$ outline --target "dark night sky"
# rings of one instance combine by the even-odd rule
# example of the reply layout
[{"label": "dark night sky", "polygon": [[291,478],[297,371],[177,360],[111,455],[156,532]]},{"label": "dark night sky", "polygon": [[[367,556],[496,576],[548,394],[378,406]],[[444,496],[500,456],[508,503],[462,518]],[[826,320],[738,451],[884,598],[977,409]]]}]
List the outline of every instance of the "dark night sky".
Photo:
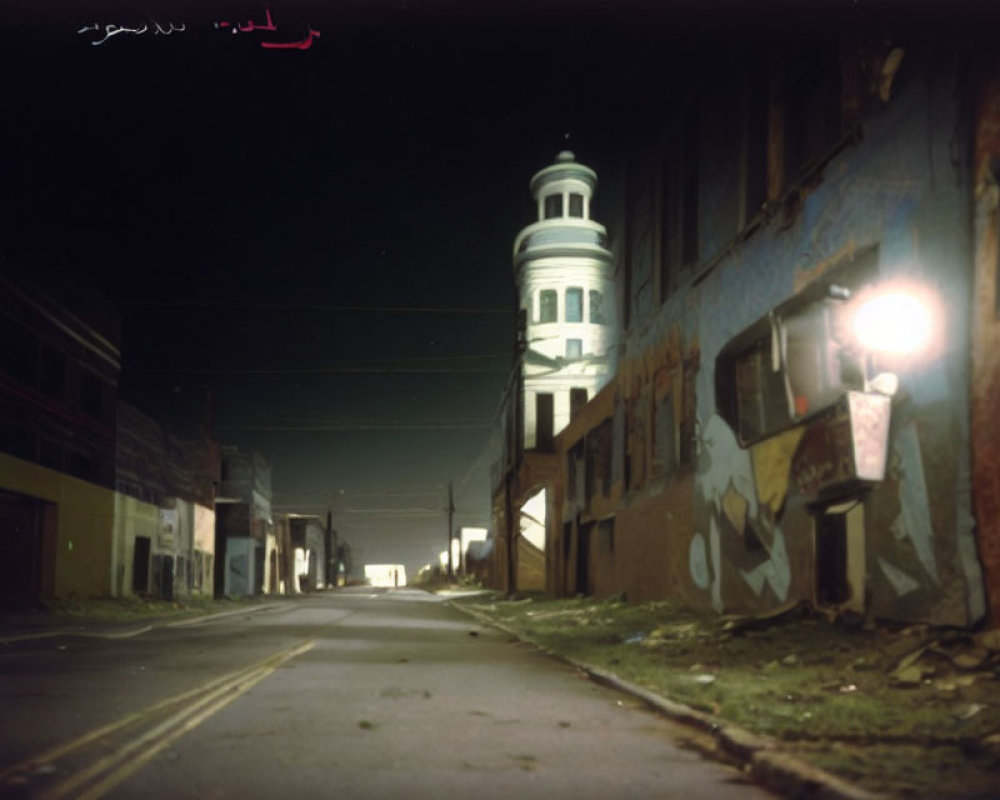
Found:
[{"label": "dark night sky", "polygon": [[[125,395],[164,420],[200,407],[210,389],[215,438],[261,451],[271,462],[277,508],[322,513],[331,502],[336,526],[363,562],[399,561],[414,569],[444,549],[446,485],[456,482],[456,525],[487,525],[491,427],[510,364],[516,308],[509,252],[517,230],[534,219],[527,180],[566,146],[599,171],[635,120],[619,111],[640,91],[650,96],[652,75],[668,76],[679,52],[714,18],[711,43],[726,58],[717,12],[698,19],[675,4],[652,6],[562,2],[513,4],[331,1],[326,3],[154,0],[147,5],[94,0],[43,12],[25,1],[2,31],[6,206],[1,246],[9,269],[41,243],[57,247],[73,270],[91,277],[118,306],[122,321]],[[107,24],[137,28],[154,20],[186,27],[168,35],[121,33],[95,47]],[[264,22],[267,7],[279,31],[234,33],[213,27],[216,20]],[[321,33],[308,50],[264,50],[260,42],[301,40],[310,26]],[[96,22],[102,32],[76,32]]]}]

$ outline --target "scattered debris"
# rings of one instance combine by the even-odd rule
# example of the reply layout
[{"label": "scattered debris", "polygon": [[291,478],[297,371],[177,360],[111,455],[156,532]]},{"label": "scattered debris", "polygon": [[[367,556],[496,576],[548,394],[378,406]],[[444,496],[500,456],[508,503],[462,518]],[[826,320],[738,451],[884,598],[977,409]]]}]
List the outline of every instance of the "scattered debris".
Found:
[{"label": "scattered debris", "polygon": [[987,706],[977,703],[970,703],[956,707],[952,712],[955,717],[961,720],[968,720],[975,716],[984,710]]},{"label": "scattered debris", "polygon": [[364,730],[373,730],[377,727],[376,724],[368,720],[361,720],[357,722],[358,727]]},{"label": "scattered debris", "polygon": [[697,675],[693,677],[694,682],[701,685],[710,685],[716,681],[716,676],[712,674],[708,673],[703,673]]},{"label": "scattered debris", "polygon": [[923,679],[923,670],[918,666],[912,665],[901,669],[897,670],[891,674],[890,679],[895,685],[902,687],[912,687],[921,686]]}]

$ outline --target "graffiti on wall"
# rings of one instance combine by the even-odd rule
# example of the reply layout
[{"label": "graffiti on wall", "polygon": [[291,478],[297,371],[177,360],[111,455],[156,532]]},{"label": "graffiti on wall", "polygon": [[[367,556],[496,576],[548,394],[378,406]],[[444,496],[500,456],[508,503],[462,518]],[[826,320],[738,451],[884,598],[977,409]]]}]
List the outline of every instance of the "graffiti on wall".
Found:
[{"label": "graffiti on wall", "polygon": [[928,574],[936,583],[940,581],[934,554],[934,532],[931,526],[926,482],[920,446],[914,422],[909,422],[895,437],[895,453],[898,460],[900,513],[892,525],[892,532],[898,541],[908,540],[913,548],[918,560]]},{"label": "graffiti on wall", "polygon": [[[720,416],[714,414],[702,431],[699,459],[699,487],[702,500],[709,510],[708,535],[696,531],[689,546],[689,568],[695,586],[710,591],[712,606],[718,610],[722,610],[722,538],[724,534],[744,538],[748,531],[762,547],[763,559],[751,569],[739,568],[739,574],[759,598],[768,585],[781,602],[787,599],[791,583],[791,572],[783,530],[773,520],[783,504],[787,488],[789,436],[780,436],[762,443],[752,451],[741,448],[732,429]],[[755,479],[755,466],[760,474],[761,480]]]}]

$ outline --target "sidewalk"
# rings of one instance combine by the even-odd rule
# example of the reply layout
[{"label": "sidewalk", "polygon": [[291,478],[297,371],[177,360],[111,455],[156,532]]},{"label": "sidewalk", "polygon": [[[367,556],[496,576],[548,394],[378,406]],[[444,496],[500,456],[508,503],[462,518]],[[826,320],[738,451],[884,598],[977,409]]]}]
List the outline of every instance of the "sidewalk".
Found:
[{"label": "sidewalk", "polygon": [[246,613],[253,613],[275,607],[291,598],[282,597],[256,597],[237,600],[202,598],[183,598],[173,602],[151,599],[127,598],[78,601],[55,605],[49,608],[18,611],[0,611],[0,645],[36,639],[69,636],[107,638],[127,638],[141,634],[158,627],[180,627],[211,619]]},{"label": "sidewalk", "polygon": [[862,628],[837,625],[798,606],[768,619],[700,615],[663,603],[632,605],[615,600],[526,598],[511,600],[483,596],[452,600],[452,605],[537,645],[585,671],[593,678],[619,687],[653,708],[691,727],[693,746],[740,764],[760,781],[785,796],[857,798],[876,795],[916,798],[996,798],[1000,789],[1000,633],[936,629],[923,626]]}]

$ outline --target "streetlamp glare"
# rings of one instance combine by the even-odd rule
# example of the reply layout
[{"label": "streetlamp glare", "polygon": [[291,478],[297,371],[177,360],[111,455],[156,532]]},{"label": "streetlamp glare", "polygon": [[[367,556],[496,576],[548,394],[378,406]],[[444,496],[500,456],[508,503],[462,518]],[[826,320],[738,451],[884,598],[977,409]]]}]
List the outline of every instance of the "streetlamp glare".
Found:
[{"label": "streetlamp glare", "polygon": [[931,341],[936,323],[935,315],[930,303],[913,291],[898,289],[874,292],[871,296],[862,299],[853,317],[853,331],[860,345],[867,351],[902,356],[918,354],[927,348]]}]

